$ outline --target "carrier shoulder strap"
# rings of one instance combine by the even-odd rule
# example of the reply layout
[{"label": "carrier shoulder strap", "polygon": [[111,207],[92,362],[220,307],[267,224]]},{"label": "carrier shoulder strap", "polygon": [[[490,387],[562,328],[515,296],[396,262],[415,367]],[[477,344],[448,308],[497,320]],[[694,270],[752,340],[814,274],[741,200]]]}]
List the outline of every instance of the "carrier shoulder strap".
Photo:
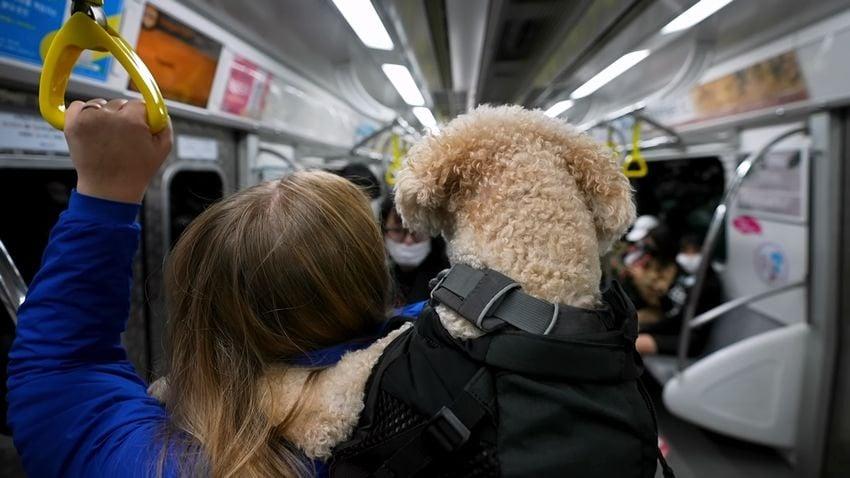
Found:
[{"label": "carrier shoulder strap", "polygon": [[521,286],[510,278],[492,269],[475,269],[463,264],[455,264],[452,268],[441,273],[431,295],[432,300],[443,304],[474,324],[483,331],[490,331],[505,323],[532,334],[547,335],[556,331],[561,334],[566,334],[578,332],[603,332],[614,325],[612,315],[609,310],[588,310],[542,300],[521,291]]},{"label": "carrier shoulder strap", "polygon": [[377,478],[395,478],[415,476],[436,458],[454,452],[467,443],[475,426],[493,409],[495,397],[493,391],[494,384],[490,373],[483,366],[473,376],[451,405],[442,407],[406,444],[401,447],[370,476]]}]

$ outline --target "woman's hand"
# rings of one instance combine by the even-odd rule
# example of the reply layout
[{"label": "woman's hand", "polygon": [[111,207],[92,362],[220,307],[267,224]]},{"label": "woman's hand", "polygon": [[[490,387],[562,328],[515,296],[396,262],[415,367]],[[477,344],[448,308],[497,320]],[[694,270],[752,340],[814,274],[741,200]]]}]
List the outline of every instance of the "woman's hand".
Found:
[{"label": "woman's hand", "polygon": [[77,189],[80,193],[98,198],[127,203],[140,203],[149,183],[169,154],[172,144],[172,132],[170,124],[166,129],[155,135],[150,132],[146,119],[144,102],[119,99],[113,100],[95,99],[87,102],[75,101],[67,108],[65,133],[74,166],[78,174]]}]

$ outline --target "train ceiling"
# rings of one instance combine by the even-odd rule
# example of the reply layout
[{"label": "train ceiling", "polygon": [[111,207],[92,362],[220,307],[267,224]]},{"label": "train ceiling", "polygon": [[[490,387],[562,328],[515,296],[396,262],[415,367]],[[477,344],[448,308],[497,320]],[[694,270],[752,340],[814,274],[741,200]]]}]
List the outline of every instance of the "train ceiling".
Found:
[{"label": "train ceiling", "polygon": [[[801,6],[797,0],[738,0],[672,41],[659,38],[661,28],[698,2],[694,0],[371,0],[392,41],[391,49],[369,48],[360,39],[332,0],[252,0],[244,3],[227,0],[185,0],[198,9],[290,67],[298,71],[372,117],[386,120],[399,113],[414,123],[412,111],[382,71],[382,64],[406,65],[423,95],[424,103],[439,117],[451,117],[478,103],[517,103],[532,107],[548,108],[626,53],[650,44],[655,54],[616,83],[596,93],[595,103],[615,103],[619,96],[639,96],[670,81],[695,46],[709,50],[715,62],[752,47],[754,43],[768,41],[849,7],[850,0],[821,0]],[[589,104],[577,104],[574,111],[579,118],[589,112]]]}]

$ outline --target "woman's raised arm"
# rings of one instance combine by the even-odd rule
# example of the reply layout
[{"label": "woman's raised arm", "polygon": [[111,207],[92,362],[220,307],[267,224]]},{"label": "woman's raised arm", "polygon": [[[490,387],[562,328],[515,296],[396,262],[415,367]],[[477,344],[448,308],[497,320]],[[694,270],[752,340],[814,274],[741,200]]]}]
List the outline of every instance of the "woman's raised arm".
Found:
[{"label": "woman's raised arm", "polygon": [[120,341],[129,313],[133,258],[139,244],[139,226],[135,221],[146,186],[166,157],[171,145],[171,128],[157,136],[150,135],[145,121],[145,107],[139,102],[93,100],[86,104],[74,102],[67,113],[66,135],[78,177],[77,190],[52,232],[41,267],[18,314],[17,335],[9,358],[9,422],[26,470],[32,476],[150,476],[154,474],[166,417],[163,407],[146,395],[145,386],[128,360]]}]

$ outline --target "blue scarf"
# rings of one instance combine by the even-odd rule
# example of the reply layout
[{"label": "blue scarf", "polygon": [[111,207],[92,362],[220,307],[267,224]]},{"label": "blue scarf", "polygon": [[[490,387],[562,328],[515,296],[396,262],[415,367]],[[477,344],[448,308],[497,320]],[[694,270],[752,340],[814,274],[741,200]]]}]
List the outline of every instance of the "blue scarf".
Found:
[{"label": "blue scarf", "polygon": [[[385,321],[378,325],[372,333],[346,342],[321,349],[310,351],[292,360],[293,365],[308,367],[328,367],[338,363],[343,356],[347,353],[367,348],[380,338],[386,335],[390,321]],[[421,312],[427,303],[423,302],[413,303],[393,311],[392,317],[415,319]],[[325,462],[318,460],[313,460],[317,478],[325,478],[329,476],[329,468]]]}]

